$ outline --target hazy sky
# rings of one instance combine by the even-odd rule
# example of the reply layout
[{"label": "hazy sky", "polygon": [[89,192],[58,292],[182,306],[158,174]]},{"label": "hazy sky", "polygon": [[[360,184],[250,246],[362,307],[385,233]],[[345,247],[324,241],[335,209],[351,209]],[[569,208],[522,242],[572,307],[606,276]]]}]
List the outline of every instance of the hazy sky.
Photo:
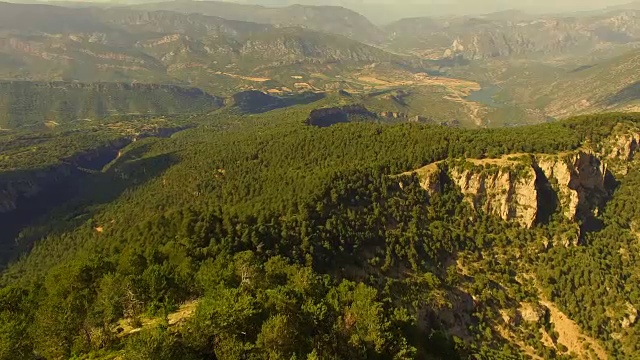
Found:
[{"label": "hazy sky", "polygon": [[[566,13],[576,11],[586,11],[595,10],[627,4],[629,8],[640,10],[640,0],[212,0],[264,5],[265,6],[285,6],[294,4],[313,5],[328,5],[343,6],[361,13],[377,24],[389,23],[402,18],[413,17],[435,17],[451,15],[480,15],[499,11],[515,9],[534,14],[547,13]],[[171,1],[173,0],[66,0],[66,1],[89,2],[136,3]],[[8,1],[65,1],[65,0],[3,0]]]},{"label": "hazy sky", "polygon": [[608,7],[617,4],[623,4],[631,2],[630,0],[514,0],[510,1],[498,0],[407,0],[403,1],[379,0],[360,0],[360,2],[367,3],[388,3],[425,4],[429,4],[449,6],[462,10],[466,7],[470,6],[475,9],[484,7],[491,8],[511,9],[511,8],[534,9],[538,11],[562,9],[569,10],[595,9]]}]

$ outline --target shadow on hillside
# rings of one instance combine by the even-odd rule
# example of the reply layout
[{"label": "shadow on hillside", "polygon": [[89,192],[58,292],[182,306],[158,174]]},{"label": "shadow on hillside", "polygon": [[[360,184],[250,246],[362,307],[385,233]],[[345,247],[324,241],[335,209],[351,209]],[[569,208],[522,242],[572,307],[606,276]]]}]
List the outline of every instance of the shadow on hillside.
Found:
[{"label": "shadow on hillside", "polygon": [[[16,202],[17,210],[0,214],[0,269],[30,251],[36,241],[44,237],[70,231],[85,223],[100,211],[102,205],[112,202],[127,190],[141,185],[156,177],[178,162],[177,158],[170,153],[158,156],[132,161],[114,170],[104,173],[100,172],[92,174],[74,169],[66,176],[46,185],[32,197],[20,196]],[[36,176],[33,171],[19,171],[8,174],[13,178],[23,178],[27,181]]]},{"label": "shadow on hillside", "polygon": [[551,185],[545,173],[536,165],[534,168],[536,175],[535,187],[538,192],[537,203],[538,210],[536,218],[536,223],[541,224],[548,224],[551,220],[553,216],[559,209],[559,205],[560,201],[558,195]]},{"label": "shadow on hillside", "polygon": [[640,99],[640,81],[638,81],[621,90],[617,93],[606,100],[606,105],[611,106],[621,103]]},{"label": "shadow on hillside", "polygon": [[287,96],[279,97],[264,93],[260,91],[253,90],[251,91],[245,91],[234,95],[233,98],[234,106],[238,108],[242,113],[257,114],[279,109],[299,105],[306,105],[323,99],[327,96],[323,93],[318,93],[308,92]]},{"label": "shadow on hillside", "polygon": [[594,65],[582,65],[568,72],[571,73],[576,73],[587,70],[594,67]]}]

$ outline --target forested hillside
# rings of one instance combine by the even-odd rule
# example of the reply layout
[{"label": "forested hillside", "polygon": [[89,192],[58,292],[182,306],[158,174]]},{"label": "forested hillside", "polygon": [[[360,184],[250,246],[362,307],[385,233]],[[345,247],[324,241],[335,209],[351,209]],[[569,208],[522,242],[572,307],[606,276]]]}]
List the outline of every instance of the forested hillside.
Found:
[{"label": "forested hillside", "polygon": [[405,19],[380,28],[358,13],[338,6],[262,6],[224,2],[178,1],[130,5],[110,3],[0,4],[0,360],[215,360],[470,359],[640,360],[640,128],[638,66],[639,12],[627,7],[566,15],[533,15],[510,11],[484,15]]},{"label": "forested hillside", "polygon": [[27,126],[41,127],[45,126],[54,127],[64,123],[100,120],[115,115],[171,115],[191,113],[205,113],[222,107],[223,100],[198,89],[167,85],[148,84],[96,83],[89,84],[66,82],[52,82],[0,81],[0,128],[9,129]]},{"label": "forested hillside", "polygon": [[[334,100],[328,100],[250,115],[240,113],[233,107],[186,121],[198,127],[164,138],[148,137],[121,148],[119,156],[105,167],[74,181],[75,192],[25,225],[16,239],[22,252],[36,242],[27,256],[9,266],[3,274],[0,298],[0,359],[57,358],[195,359],[282,358],[390,359],[543,358],[629,358],[639,350],[634,313],[640,306],[634,281],[637,267],[633,191],[638,168],[634,158],[640,117],[620,114],[584,117],[546,125],[508,129],[468,130],[433,125],[358,121],[321,127],[307,125],[311,111]],[[486,177],[503,172],[493,164],[506,154],[525,165],[507,168],[511,180],[526,182],[527,156],[552,156],[588,150],[609,167],[606,175],[616,179],[597,211],[584,206],[590,216],[567,217],[563,202],[530,228],[485,210],[482,194],[474,201],[455,175],[458,166]],[[449,158],[436,188],[429,187],[420,173],[410,171]],[[582,339],[567,337],[559,311],[573,319]],[[575,176],[587,187],[592,167],[576,162]],[[480,168],[455,162],[462,157],[488,162]],[[3,178],[31,176],[15,168],[3,170]],[[562,195],[563,182],[549,182]],[[563,165],[555,165],[557,178]]]}]

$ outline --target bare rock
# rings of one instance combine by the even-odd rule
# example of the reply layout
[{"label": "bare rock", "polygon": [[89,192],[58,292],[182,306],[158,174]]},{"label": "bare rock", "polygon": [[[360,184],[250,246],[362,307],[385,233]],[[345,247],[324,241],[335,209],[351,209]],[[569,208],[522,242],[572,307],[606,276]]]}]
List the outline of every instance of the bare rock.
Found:
[{"label": "bare rock", "polygon": [[[543,220],[547,211],[555,211],[555,203],[566,218],[573,221],[587,219],[597,215],[611,195],[607,185],[607,176],[612,176],[607,165],[595,154],[581,151],[555,155],[540,155],[523,158],[479,159],[455,160],[431,164],[415,171],[420,179],[421,186],[431,194],[443,191],[443,179],[447,178],[460,189],[466,200],[474,209],[498,216],[506,221],[514,221],[524,227],[531,228],[538,221]],[[564,239],[554,239],[554,243],[563,243],[567,246],[578,243],[580,235],[579,227],[574,235],[573,231]],[[554,206],[546,207],[547,202],[554,202]]]},{"label": "bare rock", "polygon": [[535,186],[536,175],[533,167],[526,167],[523,172],[519,173],[508,167],[504,167],[493,171],[484,171],[476,169],[451,169],[451,178],[460,188],[462,192],[474,208],[496,215],[507,221],[515,221],[528,228],[534,225],[537,213],[537,194]]},{"label": "bare rock", "polygon": [[529,323],[542,324],[544,323],[549,313],[549,309],[543,305],[530,303],[522,303],[518,311],[522,320]]},{"label": "bare rock", "polygon": [[626,302],[626,306],[625,315],[621,321],[621,324],[622,328],[626,329],[631,327],[631,326],[635,325],[638,319],[638,310],[631,304]]},{"label": "bare rock", "polygon": [[501,317],[505,324],[513,326],[518,326],[522,320],[521,316],[519,312],[512,309],[503,309],[499,310]]},{"label": "bare rock", "polygon": [[610,140],[610,144],[612,148],[611,152],[608,154],[608,158],[617,160],[628,161],[632,160],[634,156],[640,145],[640,133],[629,133],[617,136]]},{"label": "bare rock", "polygon": [[577,191],[570,188],[570,184],[572,179],[572,168],[566,160],[555,157],[545,157],[547,156],[538,159],[538,165],[548,180],[553,180],[556,184],[558,193],[558,197],[562,206],[564,215],[571,220],[575,219],[579,198]]},{"label": "bare rock", "polygon": [[614,135],[610,136],[608,140],[601,144],[600,151],[603,157],[609,161],[612,172],[623,176],[628,174],[630,167],[630,161],[632,161],[640,148],[640,130],[637,128],[629,128],[623,124],[619,124],[614,131]]},{"label": "bare rock", "polygon": [[549,181],[554,183],[564,216],[570,220],[575,220],[586,217],[589,213],[594,214],[607,198],[608,194],[605,184],[605,177],[608,171],[607,167],[593,154],[581,151],[576,153],[567,154],[560,156],[538,156],[537,165]]}]

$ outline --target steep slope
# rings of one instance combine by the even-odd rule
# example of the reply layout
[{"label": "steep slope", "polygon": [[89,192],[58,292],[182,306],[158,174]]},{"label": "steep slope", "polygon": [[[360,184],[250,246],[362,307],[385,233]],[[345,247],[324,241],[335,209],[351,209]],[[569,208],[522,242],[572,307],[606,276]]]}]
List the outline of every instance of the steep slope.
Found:
[{"label": "steep slope", "polygon": [[558,211],[569,221],[589,219],[602,210],[613,189],[613,178],[602,158],[579,151],[556,155],[539,154],[533,155],[511,155],[498,159],[475,160],[471,159],[433,164],[415,171],[421,179],[421,186],[432,193],[443,192],[444,182],[451,182],[460,188],[465,198],[474,209],[498,216],[506,221],[513,221],[530,228],[537,224],[546,222],[551,214]]},{"label": "steep slope", "polygon": [[107,9],[87,9],[86,11],[99,21],[103,22],[114,28],[122,28],[130,33],[139,34],[149,33],[166,34],[173,34],[178,33],[194,37],[211,36],[217,37],[222,36],[241,37],[271,30],[274,26],[250,22],[227,20],[215,15],[211,16],[197,13],[190,14],[168,11],[139,11],[121,8],[109,8]]},{"label": "steep slope", "polygon": [[525,61],[521,62],[499,61],[474,65],[474,70],[455,74],[459,76],[473,76],[473,74],[483,77],[485,82],[497,84],[492,86],[487,86],[487,91],[478,94],[478,99],[490,103],[496,101],[504,106],[514,104],[533,112],[539,112],[555,119],[576,115],[610,111],[633,112],[640,110],[640,94],[638,85],[640,81],[639,69],[640,51],[632,50],[611,58],[589,61],[581,61],[560,67],[552,65]]},{"label": "steep slope", "polygon": [[585,149],[555,154],[513,154],[494,159],[478,159],[450,160],[434,163],[404,175],[416,174],[420,179],[421,186],[432,194],[443,192],[447,183],[451,183],[460,189],[465,198],[474,209],[498,216],[506,221],[513,221],[528,228],[548,222],[553,213],[559,213],[570,221],[579,221],[586,226],[603,211],[607,202],[611,197],[617,185],[616,178],[627,176],[629,164],[635,157],[640,139],[640,128],[620,125],[613,128],[609,136],[597,144],[587,143]]},{"label": "steep slope", "polygon": [[548,102],[545,106],[549,114],[558,117],[602,111],[640,111],[640,51],[634,50],[629,53],[595,65],[582,70],[570,73],[544,88],[538,91],[545,91]]},{"label": "steep slope", "polygon": [[83,32],[87,33],[111,31],[113,29],[103,24],[86,9],[75,9],[49,5],[39,4],[18,4],[6,2],[0,2],[0,28],[3,32],[10,31],[20,31],[28,33],[62,33],[75,32],[79,33]]},{"label": "steep slope", "polygon": [[[636,349],[622,345],[635,341],[636,282],[625,273],[614,281],[620,262],[608,252],[602,260],[610,267],[592,270],[576,261],[575,255],[590,249],[592,236],[580,246],[567,248],[550,240],[574,236],[577,223],[558,212],[558,218],[530,229],[519,225],[533,212],[524,210],[535,175],[517,153],[546,153],[569,160],[581,145],[622,143],[624,126],[637,131],[638,116],[600,116],[529,127],[478,131],[414,124],[346,123],[321,128],[304,125],[315,105],[242,116],[226,113],[201,119],[201,126],[170,138],[141,140],[129,145],[109,168],[81,179],[73,195],[37,226],[24,229],[17,244],[40,239],[29,255],[3,273],[2,308],[2,339],[9,349],[20,349],[27,359],[78,356],[97,352],[113,357],[164,354],[171,358],[266,359],[277,353],[280,358],[324,356],[354,359],[424,359],[552,357],[591,343],[599,353],[627,359]],[[505,168],[521,162],[522,174],[513,166],[513,176],[488,168],[478,160],[469,167],[470,180],[485,170],[485,198],[495,203],[488,209],[470,204],[462,186],[445,182],[436,195],[422,189],[418,177],[388,175],[448,158],[483,157],[490,153],[517,157],[504,161]],[[158,321],[159,329],[144,325],[148,316],[170,314],[184,302],[200,298],[196,310],[182,326]],[[569,280],[581,286],[579,306],[568,307],[573,288],[558,289],[552,284]],[[611,237],[612,228],[597,234],[608,238],[612,247],[627,243],[623,237]],[[587,308],[602,314],[592,327],[585,319]],[[529,275],[540,267],[541,296]],[[624,156],[628,146],[612,147],[609,156]],[[506,200],[506,212],[516,224],[502,220],[502,197]],[[628,251],[628,268],[637,266],[636,252]],[[595,179],[586,164],[577,178]],[[575,321],[569,334],[561,311]],[[25,176],[18,168],[1,178]],[[598,340],[578,340],[579,331]],[[514,187],[500,185],[521,177]],[[551,260],[569,263],[546,267]],[[575,269],[580,274],[562,275]]]},{"label": "steep slope", "polygon": [[170,85],[107,83],[43,82],[9,81],[0,81],[0,128],[9,129],[24,126],[51,126],[84,119],[95,120],[114,115],[130,115],[134,114],[155,115],[164,115],[209,112],[222,106],[222,99],[216,97],[194,88],[186,88]]}]

